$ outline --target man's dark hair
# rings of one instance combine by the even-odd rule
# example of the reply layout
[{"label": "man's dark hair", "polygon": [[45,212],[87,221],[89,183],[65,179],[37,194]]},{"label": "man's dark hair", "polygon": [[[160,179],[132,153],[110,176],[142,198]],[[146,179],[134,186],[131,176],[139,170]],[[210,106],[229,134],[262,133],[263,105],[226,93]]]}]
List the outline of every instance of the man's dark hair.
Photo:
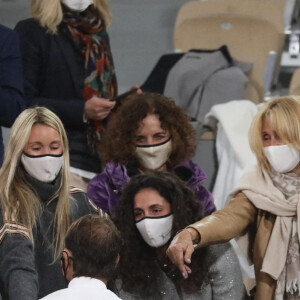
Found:
[{"label": "man's dark hair", "polygon": [[95,278],[102,278],[109,280],[113,277],[116,266],[116,261],[122,246],[122,240],[119,232],[111,220],[106,217],[101,217],[97,215],[86,215],[72,223],[67,233],[65,240],[65,247],[72,252],[73,261],[74,277],[85,276]]}]

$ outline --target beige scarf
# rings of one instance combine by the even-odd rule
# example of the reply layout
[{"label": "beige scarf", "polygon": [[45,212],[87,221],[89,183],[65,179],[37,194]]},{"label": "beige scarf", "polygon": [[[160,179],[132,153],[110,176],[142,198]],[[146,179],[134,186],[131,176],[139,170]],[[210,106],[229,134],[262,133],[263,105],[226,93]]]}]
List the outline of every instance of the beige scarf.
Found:
[{"label": "beige scarf", "polygon": [[[263,262],[261,271],[267,273],[276,281],[284,268],[287,256],[288,247],[292,229],[292,223],[293,217],[299,215],[300,211],[300,195],[298,192],[293,196],[286,198],[279,189],[275,187],[268,173],[257,168],[245,175],[234,190],[229,196],[230,200],[239,192],[243,192],[252,203],[254,205],[259,209],[269,212],[277,216],[267,249]],[[298,236],[300,233],[299,227],[300,222],[298,222]]]}]

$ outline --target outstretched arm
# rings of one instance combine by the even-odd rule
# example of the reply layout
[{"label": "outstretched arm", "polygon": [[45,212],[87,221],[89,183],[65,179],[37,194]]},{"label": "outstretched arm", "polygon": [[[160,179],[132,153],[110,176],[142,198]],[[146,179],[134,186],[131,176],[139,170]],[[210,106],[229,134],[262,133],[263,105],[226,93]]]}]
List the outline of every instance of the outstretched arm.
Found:
[{"label": "outstretched arm", "polygon": [[183,277],[187,278],[191,271],[187,264],[191,264],[191,257],[194,250],[194,244],[197,244],[199,241],[199,233],[195,229],[191,228],[187,228],[177,233],[167,250],[167,254],[172,262],[174,264],[178,267]]},{"label": "outstretched arm", "polygon": [[218,211],[198,222],[191,225],[186,229],[177,234],[171,243],[167,251],[167,254],[173,263],[178,267],[185,278],[188,276],[189,267],[185,263],[189,263],[193,252],[193,242],[197,242],[197,232],[198,234],[198,243],[197,247],[226,242],[246,231],[249,224],[255,221],[257,213],[257,209],[247,198],[243,193],[239,193],[235,197],[229,204],[229,205],[222,210]]}]

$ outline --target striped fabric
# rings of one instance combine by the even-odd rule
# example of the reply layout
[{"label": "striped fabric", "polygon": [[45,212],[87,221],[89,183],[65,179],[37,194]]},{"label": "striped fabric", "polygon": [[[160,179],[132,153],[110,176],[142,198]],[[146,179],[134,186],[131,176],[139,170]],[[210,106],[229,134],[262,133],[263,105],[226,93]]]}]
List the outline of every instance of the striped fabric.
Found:
[{"label": "striped fabric", "polygon": [[29,230],[23,225],[15,222],[9,221],[4,221],[4,225],[0,228],[0,245],[7,234],[20,234],[29,239],[30,239]]}]

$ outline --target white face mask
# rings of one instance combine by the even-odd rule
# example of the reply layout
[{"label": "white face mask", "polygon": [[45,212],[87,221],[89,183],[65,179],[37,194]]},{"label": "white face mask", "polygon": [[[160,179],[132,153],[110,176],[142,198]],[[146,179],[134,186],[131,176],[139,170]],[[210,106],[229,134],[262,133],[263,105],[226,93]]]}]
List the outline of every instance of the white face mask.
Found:
[{"label": "white face mask", "polygon": [[170,214],[165,216],[156,218],[145,217],[145,218],[137,222],[136,221],[136,226],[141,235],[146,243],[150,246],[156,248],[160,247],[166,244],[170,240],[173,221],[173,216],[174,215]]},{"label": "white face mask", "polygon": [[138,159],[143,167],[149,170],[156,170],[166,163],[171,153],[172,149],[172,144],[171,139],[168,140],[158,145],[142,146],[136,146],[136,152]]},{"label": "white face mask", "polygon": [[63,154],[59,155],[50,155],[34,156],[30,156],[27,154],[22,154],[21,160],[25,169],[29,175],[38,180],[44,182],[52,182],[57,176],[62,167],[63,163]]},{"label": "white face mask", "polygon": [[273,168],[276,171],[280,173],[285,173],[293,170],[298,164],[300,160],[300,155],[299,151],[288,145],[280,145],[276,146],[272,146],[266,147],[264,148],[264,152],[270,164]]},{"label": "white face mask", "polygon": [[[72,10],[79,12],[81,12],[87,9],[88,7],[89,6],[94,3],[93,0],[61,0],[62,3],[66,5],[66,6]],[[52,0],[48,0],[50,1]]]}]

